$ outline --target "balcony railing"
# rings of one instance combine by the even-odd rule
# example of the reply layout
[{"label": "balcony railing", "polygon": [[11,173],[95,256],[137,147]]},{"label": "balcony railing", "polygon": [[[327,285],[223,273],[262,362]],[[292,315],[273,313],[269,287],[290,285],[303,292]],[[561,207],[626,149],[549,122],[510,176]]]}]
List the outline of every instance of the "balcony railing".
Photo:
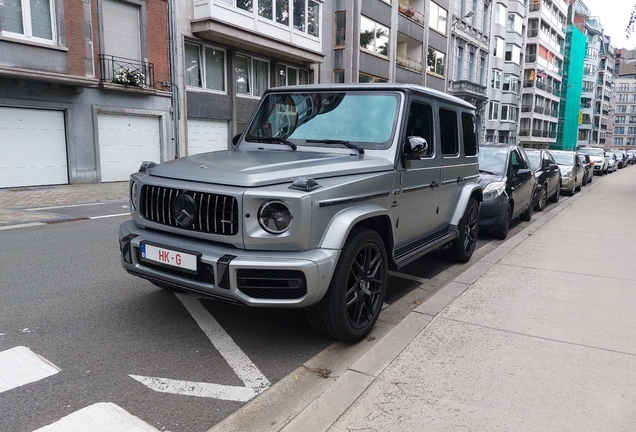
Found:
[{"label": "balcony railing", "polygon": [[422,63],[419,61],[403,55],[397,55],[396,61],[397,65],[404,68],[418,73],[422,73]]},{"label": "balcony railing", "polygon": [[540,10],[540,3],[533,3],[529,5],[529,12],[535,12]]},{"label": "balcony railing", "polygon": [[118,57],[104,54],[99,54],[100,72],[100,82],[109,82],[123,85],[127,87],[132,87],[145,88],[154,86],[154,66],[152,63]]},{"label": "balcony railing", "polygon": [[542,131],[539,129],[533,129],[532,132],[532,136],[535,137],[542,137]]},{"label": "balcony railing", "polygon": [[530,134],[530,129],[520,129],[519,132],[519,136],[529,136]]},{"label": "balcony railing", "polygon": [[532,105],[522,105],[521,108],[521,112],[531,112],[532,110]]},{"label": "balcony railing", "polygon": [[424,15],[418,11],[417,11],[408,4],[403,2],[399,2],[398,9],[399,13],[423,26],[425,22],[424,19]]},{"label": "balcony railing", "polygon": [[459,95],[477,96],[481,98],[487,98],[487,87],[470,81],[462,80],[453,82],[451,88],[452,93],[456,95],[461,94]]}]

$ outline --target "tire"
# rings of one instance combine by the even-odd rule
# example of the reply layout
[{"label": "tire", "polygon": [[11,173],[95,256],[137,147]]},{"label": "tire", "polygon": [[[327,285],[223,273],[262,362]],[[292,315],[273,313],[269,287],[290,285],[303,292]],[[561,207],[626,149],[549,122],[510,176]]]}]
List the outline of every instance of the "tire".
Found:
[{"label": "tire", "polygon": [[556,192],[549,198],[549,200],[550,202],[555,203],[559,201],[560,195],[560,181],[558,186],[557,184]]},{"label": "tire", "polygon": [[588,184],[591,184],[593,180],[593,175],[589,177],[588,180]]},{"label": "tire", "polygon": [[511,203],[509,203],[506,210],[502,224],[494,231],[493,235],[497,238],[503,240],[506,238],[509,231],[512,213]]},{"label": "tire", "polygon": [[[531,203],[528,207],[519,217],[522,221],[530,221],[534,212],[534,203]],[[533,195],[534,197],[534,192]]]},{"label": "tire", "polygon": [[575,187],[576,192],[580,192],[582,188],[583,184],[583,183],[582,181],[581,185]]},{"label": "tire", "polygon": [[375,324],[381,311],[388,284],[388,261],[383,241],[374,230],[363,228],[353,228],[342,250],[327,292],[320,302],[305,309],[305,314],[311,327],[318,332],[342,341],[354,342],[366,337]]},{"label": "tire", "polygon": [[475,249],[476,245],[479,228],[479,206],[475,198],[470,198],[468,205],[458,227],[459,231],[459,236],[452,242],[450,247],[446,252],[447,255],[457,262],[462,263],[469,261]]},{"label": "tire", "polygon": [[547,187],[548,187],[547,183],[542,186],[542,187],[539,198],[536,204],[535,205],[535,210],[539,212],[543,211],[547,202]]},{"label": "tire", "polygon": [[588,181],[587,174],[585,174],[582,180],[581,187],[587,185],[588,183]]}]

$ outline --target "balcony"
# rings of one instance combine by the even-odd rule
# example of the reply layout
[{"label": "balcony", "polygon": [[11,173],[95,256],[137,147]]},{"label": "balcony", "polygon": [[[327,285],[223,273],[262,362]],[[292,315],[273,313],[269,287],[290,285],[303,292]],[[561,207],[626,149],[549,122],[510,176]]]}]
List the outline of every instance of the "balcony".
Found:
[{"label": "balcony", "polygon": [[463,97],[469,97],[476,98],[484,103],[487,98],[487,87],[473,82],[464,80],[453,82],[451,86],[451,93],[456,96]]},{"label": "balcony", "polygon": [[100,81],[122,85],[126,87],[146,88],[150,88],[154,87],[154,66],[152,63],[118,57],[104,54],[99,54]]},{"label": "balcony", "polygon": [[532,110],[532,105],[522,105],[521,108],[521,112],[531,112]]},{"label": "balcony", "polygon": [[408,70],[413,71],[417,73],[422,73],[422,62],[403,55],[397,55],[396,60],[397,66],[401,67]]},{"label": "balcony", "polygon": [[[248,1],[240,2],[241,6],[234,6],[234,1],[214,0],[195,0],[190,29],[194,36],[241,50],[247,50],[295,62],[323,63],[322,46],[322,31],[319,18],[321,11],[306,5],[300,15],[291,10],[288,15],[280,17],[272,17],[271,12],[259,7],[258,2]],[[300,24],[296,22],[297,15],[305,18]],[[290,10],[293,2],[289,2]]]},{"label": "balcony", "polygon": [[407,3],[403,2],[399,2],[398,6],[398,10],[400,14],[410,19],[423,26],[425,22],[424,19],[424,15],[420,12],[416,10]]},{"label": "balcony", "polygon": [[519,132],[519,136],[529,136],[530,134],[530,129],[520,129]]}]

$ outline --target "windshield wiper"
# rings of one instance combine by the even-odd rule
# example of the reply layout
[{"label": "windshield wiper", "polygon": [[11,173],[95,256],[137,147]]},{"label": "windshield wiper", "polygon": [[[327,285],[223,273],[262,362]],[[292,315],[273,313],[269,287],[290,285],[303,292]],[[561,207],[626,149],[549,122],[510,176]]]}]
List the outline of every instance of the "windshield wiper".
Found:
[{"label": "windshield wiper", "polygon": [[336,144],[341,144],[347,147],[348,148],[357,150],[360,154],[364,154],[365,152],[363,148],[354,144],[350,143],[349,141],[329,139],[317,140],[309,139],[305,141],[308,143],[313,143]]},{"label": "windshield wiper", "polygon": [[294,151],[297,149],[297,145],[290,141],[284,138],[280,137],[265,137],[249,136],[245,138],[248,141],[255,140],[260,142],[271,143],[280,143],[285,144],[292,148]]}]

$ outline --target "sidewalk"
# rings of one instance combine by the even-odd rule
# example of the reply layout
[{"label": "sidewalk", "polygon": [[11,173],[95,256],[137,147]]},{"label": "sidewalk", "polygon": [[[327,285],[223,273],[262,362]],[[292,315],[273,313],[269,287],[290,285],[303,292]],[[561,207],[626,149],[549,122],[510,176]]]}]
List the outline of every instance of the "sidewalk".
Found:
[{"label": "sidewalk", "polygon": [[[411,313],[356,362],[311,390],[301,388],[312,377],[298,370],[212,428],[211,431],[257,430],[308,431],[493,431],[636,431],[636,277],[634,273],[636,224],[636,167],[629,167],[608,176],[596,178],[577,195],[558,204],[547,214],[535,215],[536,221],[514,237],[508,239]],[[340,349],[344,357],[366,342]],[[320,361],[312,358],[305,366],[310,365]]]},{"label": "sidewalk", "polygon": [[49,222],[61,219],[60,215],[47,214],[45,210],[41,212],[30,211],[35,208],[42,208],[73,204],[77,204],[116,200],[125,200],[128,196],[128,182],[115,182],[112,183],[27,187],[0,189],[0,226],[4,226],[37,222]]}]

